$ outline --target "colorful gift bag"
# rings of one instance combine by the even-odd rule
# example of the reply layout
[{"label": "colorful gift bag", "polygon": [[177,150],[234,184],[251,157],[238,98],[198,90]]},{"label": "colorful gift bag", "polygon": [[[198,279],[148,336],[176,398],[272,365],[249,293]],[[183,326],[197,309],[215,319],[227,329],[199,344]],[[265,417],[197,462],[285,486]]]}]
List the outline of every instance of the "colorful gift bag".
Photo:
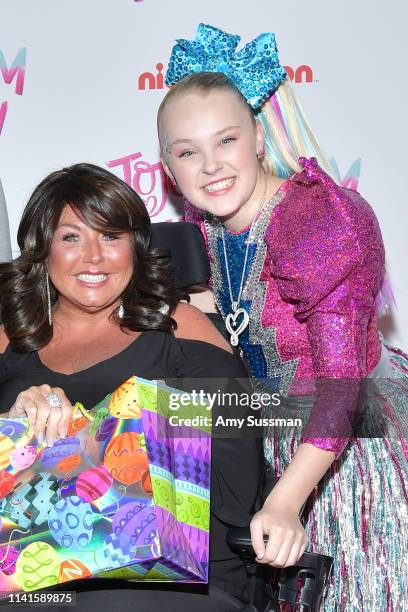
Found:
[{"label": "colorful gift bag", "polygon": [[211,432],[211,413],[208,405],[183,392],[183,403],[176,412],[174,404],[181,393],[157,381],[149,381],[133,376],[88,413],[80,406],[76,409],[66,438],[58,440],[51,448],[38,443],[26,418],[0,420],[0,592],[5,593],[37,590],[73,580],[96,577],[112,577],[135,581],[208,582]]}]

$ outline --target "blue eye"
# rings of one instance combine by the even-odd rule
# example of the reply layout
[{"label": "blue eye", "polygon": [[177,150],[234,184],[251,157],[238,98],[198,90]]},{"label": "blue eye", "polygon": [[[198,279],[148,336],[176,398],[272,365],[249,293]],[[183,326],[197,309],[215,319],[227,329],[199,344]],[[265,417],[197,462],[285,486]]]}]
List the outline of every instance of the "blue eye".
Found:
[{"label": "blue eye", "polygon": [[78,235],[73,233],[71,233],[63,235],[62,240],[64,241],[73,242],[77,240],[78,239]]},{"label": "blue eye", "polygon": [[179,158],[190,157],[194,154],[194,152],[190,150],[184,152],[179,155]]},{"label": "blue eye", "polygon": [[228,144],[236,140],[237,139],[232,137],[228,137],[223,139],[222,138],[221,144]]},{"label": "blue eye", "polygon": [[113,241],[118,239],[118,236],[113,234],[103,234],[103,238],[109,241]]}]

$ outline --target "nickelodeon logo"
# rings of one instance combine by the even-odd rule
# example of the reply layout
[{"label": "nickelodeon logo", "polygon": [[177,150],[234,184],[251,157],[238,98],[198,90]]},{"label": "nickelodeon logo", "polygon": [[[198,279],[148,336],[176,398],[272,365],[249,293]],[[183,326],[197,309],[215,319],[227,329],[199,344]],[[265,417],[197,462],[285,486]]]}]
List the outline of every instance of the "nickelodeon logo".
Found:
[{"label": "nickelodeon logo", "polygon": [[[138,90],[160,90],[170,87],[165,84],[163,71],[164,67],[163,63],[160,62],[156,64],[156,72],[145,72],[141,73],[138,79]],[[308,65],[304,64],[296,68],[296,69],[289,66],[284,66],[290,80],[295,83],[312,83],[314,79],[313,76],[313,69]]]}]

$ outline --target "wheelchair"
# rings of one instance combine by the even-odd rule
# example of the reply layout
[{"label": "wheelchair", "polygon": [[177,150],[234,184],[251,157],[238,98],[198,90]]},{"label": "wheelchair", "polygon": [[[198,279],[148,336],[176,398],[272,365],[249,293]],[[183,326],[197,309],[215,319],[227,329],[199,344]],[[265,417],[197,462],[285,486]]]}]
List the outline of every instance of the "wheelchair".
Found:
[{"label": "wheelchair", "polygon": [[[333,560],[331,556],[305,552],[294,566],[278,570],[269,566],[259,566],[255,560],[255,554],[252,546],[249,526],[245,527],[230,527],[228,534],[228,543],[231,549],[238,554],[244,560],[251,584],[251,597],[249,605],[242,608],[242,612],[271,612],[280,611],[283,605],[285,610],[318,610],[333,564]],[[266,499],[277,480],[271,472],[270,464],[265,464],[264,481],[261,506]],[[264,539],[266,545],[268,539],[266,535]],[[262,580],[265,586],[262,590]]]},{"label": "wheelchair", "polygon": [[[251,590],[250,603],[241,608],[241,612],[273,612],[281,610],[318,610],[333,564],[333,559],[326,555],[305,552],[295,565],[281,570],[258,564],[252,547],[249,526],[245,527],[230,527],[228,535],[228,545],[244,560],[250,580]],[[199,285],[206,285],[210,274],[209,264],[202,235],[198,227],[193,224],[184,222],[161,222],[152,224],[152,235],[151,246],[166,251],[171,260],[173,279],[177,288],[184,289]],[[265,467],[262,504],[276,482],[268,463]],[[222,316],[212,313],[207,315],[216,326],[221,333],[226,336]]]}]

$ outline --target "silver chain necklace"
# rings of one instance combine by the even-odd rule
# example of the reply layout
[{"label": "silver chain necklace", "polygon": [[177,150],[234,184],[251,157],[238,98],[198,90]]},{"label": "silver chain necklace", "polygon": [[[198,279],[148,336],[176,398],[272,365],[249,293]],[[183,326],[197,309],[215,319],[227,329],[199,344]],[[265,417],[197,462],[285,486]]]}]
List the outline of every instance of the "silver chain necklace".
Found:
[{"label": "silver chain necklace", "polygon": [[[243,288],[249,250],[254,227],[255,228],[259,213],[265,203],[267,187],[267,181],[265,175],[265,182],[264,191],[261,203],[257,212],[250,226],[248,236],[246,242],[246,248],[238,295],[235,301],[233,297],[225,239],[225,228],[221,227],[221,231],[228,286],[232,312],[228,314],[225,320],[225,325],[227,330],[230,335],[230,344],[235,347],[238,345],[240,334],[247,328],[249,321],[249,316],[247,312],[240,304]],[[238,323],[238,320],[241,316],[242,318]]]}]

